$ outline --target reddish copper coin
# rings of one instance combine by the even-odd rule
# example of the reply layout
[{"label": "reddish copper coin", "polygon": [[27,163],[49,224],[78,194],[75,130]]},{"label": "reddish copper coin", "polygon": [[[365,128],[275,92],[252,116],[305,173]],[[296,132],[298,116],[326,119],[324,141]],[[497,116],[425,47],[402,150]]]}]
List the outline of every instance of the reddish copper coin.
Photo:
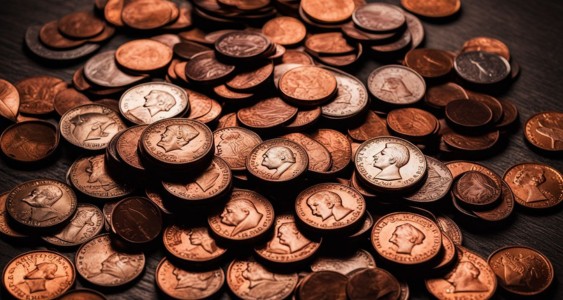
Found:
[{"label": "reddish copper coin", "polygon": [[155,280],[157,285],[162,292],[174,299],[183,299],[187,300],[206,299],[217,293],[222,287],[225,280],[225,276],[221,268],[205,271],[195,271],[189,270],[176,266],[167,258],[163,258],[157,267],[155,273]]},{"label": "reddish copper coin", "polygon": [[308,156],[306,150],[298,144],[289,140],[280,138],[267,140],[253,148],[246,160],[246,167],[250,175],[262,181],[273,183],[285,183],[293,181],[304,175],[308,167]]},{"label": "reddish copper coin", "polygon": [[257,134],[250,130],[239,127],[227,127],[225,128],[219,129],[214,132],[215,154],[223,159],[233,171],[241,171],[247,169],[245,164],[246,158],[254,147],[262,142],[262,139]]},{"label": "reddish copper coin", "polygon": [[49,47],[57,49],[65,49],[74,48],[83,45],[88,41],[83,39],[79,40],[75,40],[67,38],[60,33],[58,27],[58,21],[52,21],[47,23],[42,26],[39,32],[39,37],[42,42]]},{"label": "reddish copper coin", "polygon": [[22,80],[15,84],[20,97],[20,102],[19,111],[26,114],[37,115],[47,114],[54,111],[54,104],[55,96],[61,91],[67,88],[67,84],[62,79],[49,76],[38,76],[34,77],[30,77]]},{"label": "reddish copper coin", "polygon": [[122,200],[113,208],[111,218],[112,220],[111,225],[112,231],[122,239],[133,245],[142,245],[152,241],[162,232],[163,222],[161,212],[159,207],[147,198],[141,197],[130,197]]},{"label": "reddish copper coin", "polygon": [[61,33],[72,38],[81,39],[93,37],[101,33],[104,29],[105,25],[103,21],[95,16],[93,13],[86,11],[79,11],[66,15],[59,19],[58,24],[58,28]]},{"label": "reddish copper coin", "polygon": [[223,84],[213,88],[213,90],[218,97],[225,101],[231,101],[237,103],[243,103],[244,100],[248,100],[253,98],[255,95],[249,92],[242,92],[236,91],[230,88]]},{"label": "reddish copper coin", "polygon": [[222,81],[235,70],[235,66],[221,63],[216,59],[213,51],[205,51],[193,56],[192,58],[186,66],[186,75],[189,80],[197,83],[206,84],[214,84]]},{"label": "reddish copper coin", "polygon": [[218,54],[228,58],[248,61],[259,57],[266,52],[271,45],[270,39],[258,32],[246,31],[232,31],[222,35],[215,41],[215,48]]},{"label": "reddish copper coin", "polygon": [[464,99],[469,99],[467,92],[460,86],[451,82],[449,82],[444,84],[432,86],[426,90],[425,98],[425,102],[430,105],[439,108],[443,108],[450,102],[455,100]]},{"label": "reddish copper coin", "polygon": [[424,96],[426,89],[426,85],[423,78],[415,71],[407,67],[396,65],[388,65],[379,68],[371,72],[368,78],[367,83],[370,93],[383,102],[395,105],[403,105],[412,104],[419,101]]},{"label": "reddish copper coin", "polygon": [[79,289],[74,289],[69,291],[60,297],[59,300],[106,300],[107,298],[102,294],[94,290],[93,290],[81,288]]},{"label": "reddish copper coin", "polygon": [[217,123],[218,123],[216,129],[221,129],[229,127],[239,127],[240,125],[237,119],[236,113],[232,112],[234,113],[229,113],[224,115],[220,117]]},{"label": "reddish copper coin", "polygon": [[338,272],[344,275],[348,275],[356,270],[366,268],[376,268],[376,263],[372,255],[368,251],[361,249],[359,249],[351,254],[340,256],[329,256],[319,257],[312,262],[310,267],[313,272],[324,271],[331,271]]},{"label": "reddish copper coin", "polygon": [[563,149],[563,113],[559,112],[542,112],[532,116],[526,121],[524,129],[524,135],[527,141],[534,146],[542,150],[553,152],[561,152]]},{"label": "reddish copper coin", "polygon": [[157,41],[149,39],[139,39],[124,43],[116,50],[115,55],[116,62],[121,66],[128,70],[131,70],[136,72],[145,73],[158,70],[164,68],[171,62],[173,55],[173,51],[166,45]]},{"label": "reddish copper coin", "polygon": [[433,18],[440,18],[447,17],[453,15],[459,11],[461,6],[461,0],[451,0],[443,1],[429,2],[421,0],[401,0],[401,5],[409,11],[421,16]]},{"label": "reddish copper coin", "polygon": [[454,244],[458,245],[462,245],[463,237],[462,233],[460,229],[456,223],[453,220],[446,216],[437,216],[436,218],[436,222],[439,227],[440,227],[441,231],[445,234],[451,239]]},{"label": "reddish copper coin", "polygon": [[398,300],[401,294],[401,287],[399,281],[390,273],[384,269],[376,268],[367,268],[353,273],[349,278],[346,289],[347,295],[349,300],[364,299],[379,299]]},{"label": "reddish copper coin", "polygon": [[332,0],[328,1],[320,2],[313,0],[305,0],[300,2],[300,7],[307,16],[316,21],[322,23],[337,23],[342,22],[350,18],[354,12],[355,6],[353,1],[342,1]]},{"label": "reddish copper coin", "polygon": [[279,127],[291,121],[296,116],[298,109],[286,103],[278,97],[273,97],[258,102],[252,106],[240,109],[237,113],[237,120],[242,124],[253,129],[260,130]]},{"label": "reddish copper coin", "polygon": [[141,171],[145,170],[138,152],[138,146],[140,138],[144,130],[149,125],[137,125],[129,128],[122,132],[119,136],[116,143],[116,150],[117,154],[123,163],[132,170]]},{"label": "reddish copper coin", "polygon": [[364,30],[376,32],[384,32],[395,31],[401,28],[405,24],[406,20],[405,16],[398,6],[382,3],[369,3],[357,8],[354,12],[352,18],[355,24]]},{"label": "reddish copper coin", "polygon": [[190,108],[189,115],[186,117],[189,119],[196,119],[202,117],[211,111],[214,100],[210,98],[203,94],[196,92],[192,90],[186,89],[188,96],[189,104]]},{"label": "reddish copper coin", "polygon": [[1,194],[0,195],[0,233],[4,234],[6,236],[13,238],[21,238],[26,237],[28,236],[14,229],[11,225],[8,218],[9,218],[6,211],[6,202],[9,191]]},{"label": "reddish copper coin", "polygon": [[423,141],[435,132],[436,128],[439,126],[438,121],[435,116],[428,112],[417,108],[401,108],[389,112],[387,116],[387,124],[390,130],[398,136],[415,141]]},{"label": "reddish copper coin", "polygon": [[61,230],[51,235],[41,237],[43,240],[55,246],[77,246],[89,240],[100,233],[103,229],[105,220],[102,211],[92,204],[81,203],[78,206],[76,213],[70,221],[70,223]]},{"label": "reddish copper coin", "polygon": [[503,176],[505,182],[507,183],[514,194],[517,203],[527,208],[537,209],[555,207],[563,201],[563,177],[559,171],[553,167],[544,164],[536,163],[525,163],[515,165],[508,169]]},{"label": "reddish copper coin", "polygon": [[178,16],[178,7],[172,2],[156,0],[142,0],[131,2],[124,6],[121,15],[122,21],[128,26],[135,29],[147,30],[159,28],[169,23],[174,20],[173,16]]},{"label": "reddish copper coin", "polygon": [[325,172],[329,170],[332,164],[332,159],[329,151],[320,143],[302,133],[290,133],[281,137],[290,140],[302,146],[307,152],[309,160],[308,169],[310,171],[320,173]]},{"label": "reddish copper coin", "polygon": [[464,135],[454,132],[450,132],[446,133],[442,136],[442,140],[450,147],[457,150],[465,151],[469,152],[484,151],[490,149],[495,146],[499,139],[500,135],[499,131],[498,130],[476,136],[474,135]]},{"label": "reddish copper coin", "polygon": [[262,29],[262,33],[269,38],[272,42],[286,46],[294,45],[300,43],[305,37],[307,32],[306,28],[301,21],[295,18],[291,17],[284,16],[280,16],[272,19],[265,23]]},{"label": "reddish copper coin", "polygon": [[484,94],[471,91],[468,91],[469,100],[473,100],[484,104],[491,109],[492,114],[493,114],[492,118],[492,122],[496,124],[503,116],[503,107],[499,100],[489,95]]},{"label": "reddish copper coin", "polygon": [[334,271],[320,271],[311,273],[304,278],[301,282],[298,289],[297,288],[298,299],[303,300],[309,300],[318,299],[325,295],[331,295],[331,299],[338,300],[347,300],[346,286],[349,279],[346,276]]},{"label": "reddish copper coin", "polygon": [[335,77],[331,72],[315,66],[302,66],[288,71],[280,78],[279,85],[280,91],[286,100],[296,104],[305,106],[318,105],[322,104],[333,97],[337,91],[337,82]]},{"label": "reddish copper coin", "polygon": [[332,162],[331,168],[324,174],[333,174],[338,173],[345,169],[350,163],[352,156],[352,151],[350,143],[345,135],[336,130],[328,129],[320,129],[310,135],[313,139],[322,144],[329,152],[331,156]]},{"label": "reddish copper coin", "polygon": [[12,121],[16,121],[18,114],[20,103],[20,97],[18,91],[15,86],[6,80],[0,79],[0,115]]},{"label": "reddish copper coin", "polygon": [[311,56],[310,56],[306,53],[302,51],[287,49],[283,56],[282,55],[281,64],[293,64],[310,65],[314,65],[314,62]]},{"label": "reddish copper coin", "polygon": [[453,263],[456,261],[457,255],[456,251],[456,247],[453,241],[443,232],[442,233],[442,256],[440,262],[438,262],[436,266],[433,267],[433,270],[442,270],[448,267]]},{"label": "reddish copper coin", "polygon": [[0,148],[3,154],[10,159],[22,163],[31,163],[38,162],[47,158],[53,154],[58,148],[60,137],[58,127],[47,121],[38,120],[36,121],[26,121],[14,124],[5,129],[0,138]]},{"label": "reddish copper coin", "polygon": [[448,103],[445,108],[446,119],[454,126],[469,130],[478,130],[487,126],[492,122],[493,116],[492,110],[486,105],[480,102],[473,100],[465,100],[461,99],[459,100],[455,100]]},{"label": "reddish copper coin", "polygon": [[463,203],[463,204],[476,210],[481,210],[497,202],[501,193],[501,187],[496,184],[491,178],[484,174],[476,171],[469,171],[462,174],[456,181],[453,188],[453,192],[457,199]]},{"label": "reddish copper coin", "polygon": [[54,108],[57,113],[60,116],[64,115],[66,112],[78,106],[92,103],[89,98],[84,95],[73,88],[69,88],[59,92],[55,97],[54,102]]},{"label": "reddish copper coin", "polygon": [[451,173],[444,163],[432,157],[426,156],[427,166],[427,172],[428,174],[422,186],[416,192],[403,197],[408,200],[418,202],[432,202],[437,201],[445,197],[448,193],[453,182],[453,178]]},{"label": "reddish copper coin", "polygon": [[453,60],[450,54],[442,50],[425,48],[410,50],[405,56],[404,62],[406,66],[412,68],[422,76],[429,79],[441,77],[446,75],[453,69]]},{"label": "reddish copper coin", "polygon": [[370,44],[384,44],[389,41],[391,41],[397,37],[397,33],[393,32],[389,33],[375,33],[366,31],[359,28],[353,22],[349,22],[341,26],[343,34],[348,38],[356,41],[363,42]]},{"label": "reddish copper coin", "polygon": [[348,129],[348,133],[354,140],[359,142],[363,142],[369,139],[382,136],[390,136],[389,132],[387,129],[387,122],[372,111],[370,110],[367,114],[364,123],[357,127]]},{"label": "reddish copper coin", "polygon": [[502,186],[502,180],[499,175],[495,172],[487,167],[478,163],[466,161],[454,161],[446,163],[446,165],[452,174],[453,178],[456,178],[462,174],[469,171],[476,171],[486,175],[493,180],[496,186]]},{"label": "reddish copper coin", "polygon": [[194,120],[199,121],[205,124],[211,124],[218,120],[221,115],[222,111],[222,107],[221,105],[218,101],[212,100],[211,101],[211,109],[204,115],[198,118],[194,118]]},{"label": "reddish copper coin", "polygon": [[476,37],[466,41],[463,45],[462,53],[463,52],[478,51],[482,51],[500,55],[506,59],[506,60],[510,60],[510,52],[508,46],[500,40],[488,37]]},{"label": "reddish copper coin", "polygon": [[201,263],[214,261],[222,256],[226,253],[227,249],[220,247],[209,233],[207,227],[198,227],[175,224],[169,226],[164,230],[163,237],[163,243],[168,253],[183,261],[194,263]]},{"label": "reddish copper coin", "polygon": [[497,128],[504,128],[513,125],[518,118],[519,115],[517,106],[512,102],[508,100],[507,100],[498,101],[501,103],[503,113],[502,118],[496,125]]},{"label": "reddish copper coin", "polygon": [[186,59],[184,60],[189,60],[195,55],[202,52],[211,50],[211,49],[195,42],[188,41],[184,41],[178,43],[174,45],[173,46],[174,53],[181,58]]},{"label": "reddish copper coin", "polygon": [[286,129],[290,131],[303,131],[313,126],[319,120],[321,116],[321,112],[322,112],[320,107],[315,107],[311,109],[300,109],[297,113],[295,119],[290,123],[286,125]]},{"label": "reddish copper coin", "polygon": [[322,33],[310,35],[305,42],[305,46],[308,51],[313,53],[317,55],[319,54],[338,55],[347,54],[355,52],[356,48],[348,43],[348,42],[344,37],[341,32],[330,32],[328,33]]},{"label": "reddish copper coin", "polygon": [[271,78],[273,73],[274,67],[273,63],[270,60],[246,71],[243,71],[234,76],[233,78],[226,82],[226,86],[235,91],[249,91],[257,88],[263,85],[267,80]]},{"label": "reddish copper coin", "polygon": [[508,185],[504,182],[502,182],[501,189],[501,193],[499,203],[495,206],[489,209],[485,210],[473,210],[472,213],[481,219],[490,222],[500,222],[505,220],[510,217],[514,210],[515,203],[514,196]]}]

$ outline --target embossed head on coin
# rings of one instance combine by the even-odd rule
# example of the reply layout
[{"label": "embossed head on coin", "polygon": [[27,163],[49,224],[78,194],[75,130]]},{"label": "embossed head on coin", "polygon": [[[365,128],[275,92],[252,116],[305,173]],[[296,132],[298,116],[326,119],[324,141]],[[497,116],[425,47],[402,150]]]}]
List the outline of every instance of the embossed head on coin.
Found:
[{"label": "embossed head on coin", "polygon": [[421,245],[426,237],[423,232],[414,226],[409,223],[405,223],[396,227],[389,241],[393,244],[399,248],[395,251],[398,253],[411,255],[412,250],[416,245]]},{"label": "embossed head on coin", "polygon": [[242,198],[240,199],[236,199],[227,203],[225,208],[221,215],[221,222],[226,225],[233,226],[234,227],[230,235],[234,236],[241,232],[254,228],[259,224],[263,217],[263,214],[260,213],[252,202],[252,201]]},{"label": "embossed head on coin", "polygon": [[126,117],[130,117],[134,120],[139,120],[141,124],[147,124],[151,123],[152,117],[156,115],[161,112],[166,112],[173,108],[176,104],[176,101],[173,95],[165,91],[159,90],[151,90],[145,97],[144,95],[145,103],[141,106],[135,107],[125,112]]},{"label": "embossed head on coin", "polygon": [[105,112],[90,112],[92,113],[80,114],[69,120],[73,126],[72,133],[73,137],[80,143],[84,143],[88,141],[95,141],[109,136],[118,131],[118,124],[110,117],[111,112],[103,113]]},{"label": "embossed head on coin", "polygon": [[461,292],[483,292],[488,290],[488,287],[479,279],[480,271],[472,262],[468,261],[461,261],[456,267],[451,274],[446,277],[446,279],[449,283],[453,285],[454,289],[454,293]]},{"label": "embossed head on coin", "polygon": [[322,191],[312,195],[307,201],[307,205],[311,208],[313,215],[320,217],[324,221],[333,216],[336,221],[340,221],[345,217],[353,211],[343,205],[341,197],[336,193],[329,191]]},{"label": "embossed head on coin", "polygon": [[199,132],[193,127],[189,125],[170,125],[166,127],[165,132],[161,134],[161,138],[157,145],[162,148],[166,152],[177,150],[181,150],[185,146],[192,140],[199,135]]},{"label": "embossed head on coin", "polygon": [[88,183],[98,184],[106,191],[114,189],[118,187],[117,183],[112,179],[110,178],[105,169],[104,156],[98,155],[92,157],[88,159],[90,166],[85,170],[89,175],[88,179]]},{"label": "embossed head on coin", "polygon": [[197,273],[189,272],[179,268],[175,268],[172,272],[176,279],[177,283],[175,289],[187,289],[187,288],[200,290],[203,291],[209,288],[211,281],[214,277],[214,272],[209,272]]},{"label": "embossed head on coin", "polygon": [[547,200],[547,197],[543,193],[540,187],[546,180],[543,168],[532,166],[527,167],[519,171],[518,172],[513,179],[513,183],[522,188],[528,193],[524,201],[529,203]]},{"label": "embossed head on coin", "polygon": [[382,170],[375,178],[385,180],[393,180],[402,179],[402,178],[399,172],[401,167],[405,166],[408,162],[410,158],[409,149],[401,144],[395,143],[387,143],[384,149],[377,153],[373,156],[374,160],[374,166]]},{"label": "embossed head on coin", "polygon": [[28,195],[23,198],[22,201],[28,204],[30,208],[30,214],[29,218],[35,221],[42,222],[56,217],[60,215],[60,212],[51,207],[63,196],[63,191],[59,187],[52,185],[43,185],[37,187],[31,191]]},{"label": "embossed head on coin", "polygon": [[289,253],[294,253],[302,249],[311,243],[311,242],[302,235],[296,226],[297,225],[293,222],[282,223],[278,228],[277,235],[280,244],[285,246],[289,248]]},{"label": "embossed head on coin", "polygon": [[264,166],[270,170],[276,170],[271,176],[275,179],[279,179],[283,173],[293,165],[296,161],[294,153],[287,147],[283,146],[276,146],[271,148],[263,155],[263,159],[261,165]]}]

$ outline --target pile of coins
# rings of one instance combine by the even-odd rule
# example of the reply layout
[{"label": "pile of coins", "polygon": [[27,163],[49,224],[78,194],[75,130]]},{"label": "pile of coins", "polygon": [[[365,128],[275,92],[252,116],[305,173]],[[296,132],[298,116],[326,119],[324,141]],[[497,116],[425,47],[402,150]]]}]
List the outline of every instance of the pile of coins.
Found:
[{"label": "pile of coins", "polygon": [[[333,299],[408,299],[410,284],[424,281],[428,292],[440,299],[493,297],[498,285],[513,295],[541,295],[554,280],[553,265],[540,251],[515,245],[497,250],[486,260],[463,246],[461,229],[445,214],[451,210],[459,224],[504,224],[514,212],[515,203],[532,210],[558,206],[563,199],[563,177],[556,168],[536,163],[516,164],[501,177],[486,166],[468,161],[443,162],[433,156],[462,158],[491,154],[491,149],[499,146],[501,131],[509,133],[519,114],[513,103],[485,94],[508,86],[518,75],[506,44],[484,36],[469,40],[456,52],[418,47],[425,36],[420,19],[394,5],[356,1],[195,1],[179,5],[166,0],[96,1],[96,13],[76,12],[26,34],[26,45],[40,57],[53,60],[75,59],[91,54],[82,47],[110,38],[115,27],[143,32],[146,37],[126,42],[115,49],[94,55],[75,71],[70,85],[55,76],[35,76],[14,84],[0,79],[0,114],[12,123],[0,137],[1,152],[12,165],[33,167],[48,161],[62,144],[75,159],[62,180],[40,179],[25,182],[0,195],[0,233],[15,240],[38,238],[50,245],[75,251],[74,262],[54,251],[39,250],[21,254],[8,263],[1,278],[8,293],[15,298],[106,299],[100,292],[86,289],[71,290],[78,274],[81,282],[104,292],[132,285],[145,270],[147,256],[153,249],[164,249],[166,254],[154,271],[155,282],[162,294],[175,299],[201,299],[218,295],[226,284],[231,294],[242,299],[317,299],[328,295]],[[563,117],[561,112],[543,112],[527,120],[525,134],[530,144],[551,153],[560,153]],[[340,69],[354,64],[366,49],[377,59],[395,61],[372,71],[366,84]],[[459,9],[459,0],[440,7],[421,1],[401,1],[403,8],[420,16],[432,18],[453,16]],[[201,19],[229,28],[211,31],[190,27]],[[56,111],[59,125],[41,119],[52,117]],[[153,35],[156,29],[183,31]],[[240,21],[258,26],[241,30]]]}]

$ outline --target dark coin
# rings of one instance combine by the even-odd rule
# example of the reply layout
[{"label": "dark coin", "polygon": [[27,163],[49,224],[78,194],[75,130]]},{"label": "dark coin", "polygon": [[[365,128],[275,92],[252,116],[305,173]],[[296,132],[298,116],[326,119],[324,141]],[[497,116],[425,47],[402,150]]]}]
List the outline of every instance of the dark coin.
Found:
[{"label": "dark coin", "polygon": [[454,67],[458,75],[465,80],[471,83],[487,85],[501,82],[510,75],[511,68],[509,62],[501,56],[481,51],[475,51],[473,52],[467,52],[460,54],[455,58]]},{"label": "dark coin", "polygon": [[176,266],[168,258],[163,258],[157,267],[155,273],[155,280],[158,287],[162,292],[174,299],[183,299],[187,300],[202,299],[207,299],[220,291],[225,281],[225,275],[221,268],[205,271],[197,271],[189,270]]},{"label": "dark coin", "polygon": [[300,300],[312,300],[321,298],[324,295],[331,295],[330,299],[339,300],[347,300],[346,287],[348,280],[346,276],[334,271],[318,271],[310,274],[303,279],[297,291],[297,294]]},{"label": "dark coin", "polygon": [[501,193],[500,187],[491,179],[487,176],[477,171],[468,171],[459,177],[454,185],[453,191],[458,200],[459,200],[466,206],[476,210],[482,210],[489,207],[497,201]]},{"label": "dark coin", "polygon": [[62,300],[106,300],[107,298],[102,294],[94,290],[93,290],[81,288],[79,289],[70,290],[59,298],[57,299]]},{"label": "dark coin", "polygon": [[442,136],[442,140],[450,147],[457,150],[468,152],[483,152],[494,147],[499,140],[500,134],[498,130],[489,132],[481,135],[465,135],[453,132],[446,133]]},{"label": "dark coin", "polygon": [[0,79],[0,101],[4,104],[0,108],[0,116],[1,116],[15,122],[17,121],[20,103],[20,97],[16,87],[11,83],[3,79]]},{"label": "dark coin", "polygon": [[451,56],[446,52],[442,50],[436,49],[422,48],[424,49],[415,49],[408,52],[405,57],[404,61],[406,66],[411,68],[418,72],[422,76],[429,79],[441,77],[447,75],[453,67],[453,61]]},{"label": "dark coin", "polygon": [[59,132],[57,127],[51,123],[46,121],[36,120],[38,121],[27,121],[14,124],[5,129],[0,138],[0,148],[5,156],[12,160],[22,163],[34,163],[44,160],[52,155],[58,148],[60,137]]},{"label": "dark coin", "polygon": [[500,121],[503,116],[503,107],[499,100],[489,95],[484,94],[471,91],[468,91],[469,100],[473,100],[484,104],[491,109],[492,115],[492,123],[496,123]]},{"label": "dark coin", "polygon": [[163,222],[160,208],[147,198],[141,197],[130,197],[120,201],[112,210],[111,223],[112,231],[122,239],[134,245],[141,245],[149,243],[155,239],[159,235],[162,230]]},{"label": "dark coin", "polygon": [[503,114],[501,120],[496,125],[497,128],[504,128],[510,126],[515,123],[515,122],[518,118],[519,115],[517,106],[512,102],[508,100],[507,100],[498,101],[501,103]]},{"label": "dark coin", "polygon": [[406,9],[418,15],[431,18],[443,18],[451,16],[455,14],[460,10],[461,4],[461,0],[454,0],[434,2],[429,2],[422,0],[402,0],[401,5]]},{"label": "dark coin", "polygon": [[331,99],[337,91],[337,82],[335,77],[332,72],[315,66],[302,66],[290,70],[283,74],[279,81],[279,89],[282,95],[286,100],[296,104],[296,105],[311,106],[321,105]]},{"label": "dark coin", "polygon": [[398,30],[400,28],[405,24],[406,20],[405,16],[399,8],[393,5],[381,3],[369,3],[358,8],[353,12],[352,18],[355,24],[364,30],[376,32],[386,32]]},{"label": "dark coin", "polygon": [[430,105],[437,108],[443,108],[450,102],[456,100],[465,99],[469,99],[468,93],[466,92],[464,88],[452,82],[449,82],[444,84],[431,86],[426,90],[425,98],[425,102]]},{"label": "dark coin", "polygon": [[140,81],[148,77],[145,75],[131,75],[120,70],[116,64],[115,59],[115,51],[106,51],[98,54],[89,59],[84,66],[84,76],[93,83],[101,87],[114,88],[126,86]]},{"label": "dark coin", "polygon": [[472,213],[482,220],[490,222],[500,222],[505,220],[509,218],[514,210],[515,202],[514,196],[508,185],[504,182],[502,182],[501,187],[501,193],[500,198],[497,205],[491,208],[484,210],[473,210]]},{"label": "dark coin", "polygon": [[88,104],[92,103],[89,98],[84,95],[73,88],[68,88],[56,94],[54,101],[54,108],[57,113],[60,117],[69,110],[81,105]]},{"label": "dark coin", "polygon": [[185,72],[188,79],[196,83],[207,84],[212,84],[221,82],[235,70],[235,66],[223,64],[216,59],[213,51],[206,51],[193,56],[189,63],[186,66],[186,70]]},{"label": "dark coin", "polygon": [[259,57],[267,51],[271,44],[270,40],[260,33],[248,31],[234,31],[222,35],[215,41],[215,49],[221,56],[236,60],[248,61]]},{"label": "dark coin", "polygon": [[188,41],[184,41],[186,42],[181,42],[174,45],[173,48],[174,53],[178,56],[187,60],[189,60],[195,55],[202,52],[211,50],[211,49],[200,44],[194,42]]},{"label": "dark coin", "polygon": [[73,60],[84,57],[94,52],[100,48],[100,45],[95,43],[87,43],[79,47],[71,49],[65,50],[54,50],[50,49],[43,45],[39,39],[39,33],[41,29],[41,25],[34,25],[28,27],[25,34],[25,42],[27,47],[36,55],[44,59],[51,60],[57,60],[64,61]]},{"label": "dark coin", "polygon": [[367,268],[354,273],[348,280],[346,290],[348,299],[353,300],[359,299],[388,300],[397,300],[401,294],[401,288],[398,280],[390,273],[380,268]]},{"label": "dark coin", "polygon": [[486,105],[480,102],[473,100],[465,100],[461,99],[459,100],[455,100],[448,103],[445,108],[445,112],[446,118],[449,122],[449,124],[455,126],[456,128],[470,130],[479,130],[487,127],[492,122],[493,114],[490,108]]}]

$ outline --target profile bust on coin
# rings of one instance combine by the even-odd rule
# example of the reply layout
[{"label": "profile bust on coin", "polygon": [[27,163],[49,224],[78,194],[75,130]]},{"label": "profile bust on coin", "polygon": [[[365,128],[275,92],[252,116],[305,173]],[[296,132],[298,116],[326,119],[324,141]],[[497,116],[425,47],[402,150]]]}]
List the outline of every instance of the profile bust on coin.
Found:
[{"label": "profile bust on coin", "polygon": [[277,278],[275,274],[268,271],[256,262],[246,262],[246,268],[242,273],[242,277],[249,282],[248,290],[241,295],[248,297],[252,299],[267,299],[275,296],[282,291],[287,289],[287,287],[291,285],[291,281],[284,278]]},{"label": "profile bust on coin", "polygon": [[91,273],[86,276],[87,279],[98,284],[103,285],[112,285],[119,282],[137,272],[138,268],[138,261],[130,256],[126,255],[116,252],[114,252],[101,262],[100,265],[101,267],[98,272]]},{"label": "profile bust on coin", "polygon": [[488,287],[479,279],[480,271],[472,262],[468,261],[461,261],[456,267],[450,275],[446,277],[446,281],[453,285],[454,289],[453,293],[462,292],[484,292],[488,290]]},{"label": "profile bust on coin", "polygon": [[307,204],[311,209],[313,215],[320,217],[324,221],[332,216],[336,221],[340,221],[353,211],[352,209],[348,208],[343,205],[341,197],[336,193],[329,191],[322,191],[314,194],[307,200]]},{"label": "profile bust on coin", "polygon": [[276,235],[279,240],[279,244],[285,246],[286,249],[282,248],[278,248],[270,247],[269,251],[277,253],[294,253],[304,248],[309,245],[311,241],[304,237],[298,229],[294,222],[287,222],[279,226]]},{"label": "profile bust on coin", "polygon": [[161,112],[165,112],[169,111],[176,105],[176,101],[174,97],[169,93],[165,91],[159,90],[152,90],[144,97],[145,103],[141,106],[136,107],[124,112],[124,116],[128,119],[132,121],[137,124],[149,124],[153,122],[153,117]]},{"label": "profile bust on coin", "polygon": [[404,223],[404,224],[397,226],[389,241],[399,248],[395,251],[398,253],[410,255],[414,246],[421,245],[426,237],[423,232],[414,226],[409,223]]},{"label": "profile bust on coin", "polygon": [[43,222],[56,217],[60,215],[59,211],[51,207],[64,195],[62,191],[59,187],[52,185],[43,185],[35,188],[27,195],[21,201],[26,203],[29,207],[29,211],[22,212],[28,215],[28,219],[39,222]]},{"label": "profile bust on coin", "polygon": [[202,291],[207,290],[215,278],[215,272],[209,272],[197,273],[189,272],[179,268],[175,267],[172,273],[175,277],[177,281],[175,289],[196,289]]},{"label": "profile bust on coin", "polygon": [[283,173],[293,165],[296,161],[294,153],[287,147],[281,146],[271,147],[263,156],[263,159],[261,165],[264,166],[270,170],[274,170],[276,171],[270,176],[275,179],[279,179]]},{"label": "profile bust on coin", "polygon": [[166,127],[165,132],[161,134],[161,138],[157,145],[162,148],[166,152],[168,152],[181,149],[188,144],[188,143],[199,135],[199,132],[193,127],[189,125],[170,125]]},{"label": "profile bust on coin", "polygon": [[226,204],[226,206],[221,215],[221,223],[234,227],[230,234],[232,237],[240,233],[257,227],[261,220],[263,216],[257,209],[253,203],[249,200],[241,198],[242,199],[236,199]]},{"label": "profile bust on coin", "polygon": [[375,167],[380,169],[381,171],[375,178],[389,181],[394,180],[402,179],[402,178],[399,172],[401,167],[405,166],[409,162],[410,156],[408,148],[400,144],[396,143],[387,143],[384,149],[377,153],[373,156],[374,162]]},{"label": "profile bust on coin", "polygon": [[540,187],[546,180],[544,173],[544,170],[540,167],[532,166],[528,166],[530,167],[524,168],[517,172],[513,180],[514,184],[526,191],[526,196],[523,200],[528,203],[542,201],[547,200],[547,197],[543,193],[540,188]]}]

